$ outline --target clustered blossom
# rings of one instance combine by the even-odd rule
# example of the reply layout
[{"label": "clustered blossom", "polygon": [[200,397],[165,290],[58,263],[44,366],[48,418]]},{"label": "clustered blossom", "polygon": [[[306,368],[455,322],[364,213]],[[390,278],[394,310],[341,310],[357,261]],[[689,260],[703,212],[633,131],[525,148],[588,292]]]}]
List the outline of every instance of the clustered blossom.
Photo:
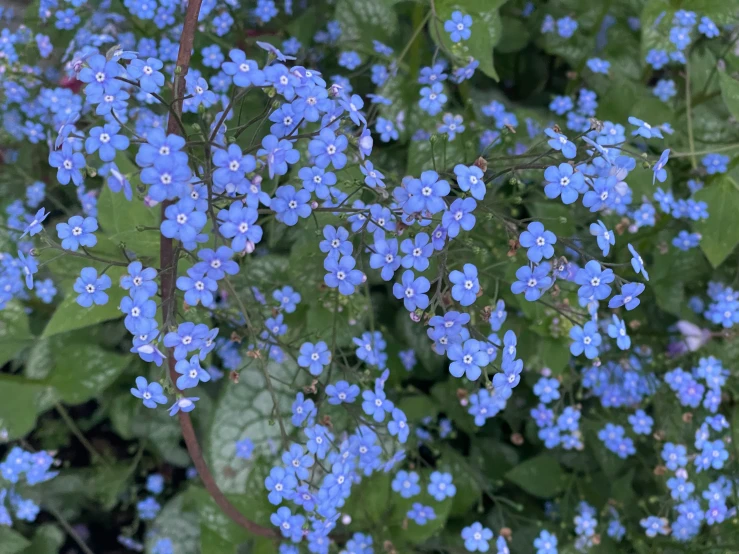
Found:
[{"label": "clustered blossom", "polygon": [[[59,10],[54,0],[41,0],[39,15],[61,31],[75,31],[62,70],[18,64],[24,46],[45,58],[55,52],[48,36],[4,29],[0,35],[3,123],[9,137],[48,147],[49,176],[80,205],[62,216],[45,182],[35,182],[3,209],[14,253],[0,256],[0,309],[36,299],[53,305],[61,290],[80,319],[122,320],[129,352],[138,357],[129,393],[150,411],[162,407],[185,423],[194,410],[208,420],[214,387],[244,387],[255,378],[270,400],[265,418],[276,425],[272,437],[229,435],[230,473],[267,461],[262,489],[282,554],[297,554],[300,543],[313,553],[327,553],[362,486],[386,479],[383,491],[407,507],[388,526],[432,529],[467,492],[467,471],[442,454],[460,430],[470,435],[503,412],[517,439],[538,444],[567,460],[589,447],[609,465],[640,456],[660,440],[657,477],[669,500],[664,510],[637,521],[647,539],[667,534],[681,543],[736,514],[734,482],[720,472],[731,465],[731,434],[721,401],[731,393],[729,364],[712,355],[688,358],[718,334],[683,319],[676,321],[666,362],[640,332],[648,303],[682,318],[683,283],[665,297],[660,256],[697,255],[711,211],[704,188],[730,182],[731,156],[720,152],[696,154],[690,129],[691,182],[678,187],[682,155],[667,148],[671,125],[630,115],[624,122],[596,119],[602,108],[596,87],[577,85],[545,99],[546,119],[515,113],[500,99],[468,99],[467,89],[493,66],[476,45],[491,30],[487,18],[458,9],[429,14],[436,51],[405,55],[417,34],[396,59],[394,45],[358,43],[336,19],[315,33],[312,43],[338,47],[332,77],[307,66],[325,60],[294,36],[279,46],[262,42],[223,50],[224,37],[240,26],[232,16],[240,3],[204,2],[198,18],[204,42],[183,79],[176,69],[179,8],[174,2],[123,1],[129,15],[167,32],[159,41],[115,28],[113,17],[82,24],[84,0]],[[692,43],[724,33],[708,16],[680,9],[666,19],[666,50],[648,49],[644,62],[660,74],[646,90],[659,106],[678,101],[682,85],[667,74],[671,66],[686,66]],[[583,499],[571,507],[572,521],[538,531],[530,543],[538,554],[555,554],[564,540],[581,553],[595,548],[602,532],[618,543],[624,541],[626,516],[612,504],[599,510]],[[0,525],[34,521],[41,507],[17,493],[15,483],[40,484],[56,476],[52,454],[13,447],[0,467]],[[727,284],[711,281],[705,295],[688,301],[694,321],[729,331],[739,322],[739,294]],[[482,519],[464,524],[455,540],[470,552],[509,554],[510,535]],[[659,395],[682,407],[695,442],[666,438],[649,400]],[[582,30],[576,16],[542,13],[540,31],[545,44],[564,49]],[[417,369],[429,371],[431,398],[450,396],[462,419],[452,421],[449,404],[419,417],[415,400],[427,398],[402,382]],[[162,510],[167,479],[151,473],[135,503],[137,521],[154,522]],[[248,16],[258,28],[298,9],[291,1],[258,0]],[[372,529],[339,533],[341,552],[371,554],[381,548]],[[588,79],[609,79],[616,70],[609,59],[593,57],[581,62]],[[266,101],[262,116],[241,118],[249,94]],[[173,554],[176,537],[151,536],[154,554]],[[398,99],[396,78],[410,65],[418,70]],[[409,143],[409,164],[396,165],[386,154]],[[62,76],[79,83],[80,91],[47,85]],[[56,256],[80,263],[56,276]],[[118,541],[134,551],[144,547],[128,534]],[[498,170],[498,160],[520,158],[520,166]],[[602,42],[613,17],[608,13],[595,39]],[[650,250],[644,238],[659,234],[660,247]],[[397,349],[395,329],[403,329],[404,349]],[[165,99],[181,93],[181,111]],[[500,196],[504,187],[515,189],[515,200]],[[436,380],[451,384],[452,396],[436,386]],[[523,18],[541,8],[527,2]],[[400,313],[393,328],[387,312]],[[134,229],[118,227],[126,216]],[[608,416],[591,418],[592,407]]]}]

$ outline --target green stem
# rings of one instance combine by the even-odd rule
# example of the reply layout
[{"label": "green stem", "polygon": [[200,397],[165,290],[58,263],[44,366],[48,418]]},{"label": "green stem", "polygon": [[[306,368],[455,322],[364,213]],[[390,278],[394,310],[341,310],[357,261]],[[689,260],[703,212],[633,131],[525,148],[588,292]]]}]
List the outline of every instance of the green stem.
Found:
[{"label": "green stem", "polygon": [[690,71],[689,60],[686,58],[685,73],[685,95],[686,107],[687,125],[689,148],[689,153],[691,160],[691,164],[694,171],[698,167],[695,149],[692,121],[691,95],[690,78]]}]

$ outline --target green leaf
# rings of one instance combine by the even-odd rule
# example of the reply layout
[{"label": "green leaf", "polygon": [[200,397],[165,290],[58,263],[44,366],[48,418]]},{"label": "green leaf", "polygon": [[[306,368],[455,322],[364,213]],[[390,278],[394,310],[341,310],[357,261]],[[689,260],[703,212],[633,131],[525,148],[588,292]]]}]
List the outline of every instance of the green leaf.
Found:
[{"label": "green leaf", "polygon": [[[479,62],[479,69],[484,73],[497,81],[499,78],[493,63],[493,49],[502,36],[502,22],[497,8],[504,2],[487,2],[480,0],[439,0],[435,3],[438,20],[432,19],[429,23],[429,27],[432,38],[448,53],[457,58],[458,65],[466,65],[470,56]],[[456,45],[452,42],[449,34],[443,29],[443,22],[451,19],[451,15],[456,9],[471,16],[473,20],[470,38]]]},{"label": "green leaf", "polygon": [[57,308],[43,332],[42,337],[49,337],[61,333],[96,325],[102,322],[117,319],[123,316],[119,308],[120,302],[127,292],[119,287],[120,278],[126,271],[124,267],[117,266],[109,269],[107,273],[111,279],[111,286],[106,292],[110,298],[105,305],[94,305],[89,308],[85,308],[76,303],[77,294],[71,292]]},{"label": "green leaf", "polygon": [[36,531],[32,539],[30,546],[23,550],[23,554],[57,554],[60,550],[65,541],[65,535],[55,524],[42,524]]},{"label": "green leaf", "polygon": [[530,39],[530,34],[529,27],[518,18],[502,16],[502,35],[496,47],[496,50],[503,53],[512,53],[517,52],[526,47]]},{"label": "green leaf", "polygon": [[0,528],[0,554],[16,554],[31,545],[31,542],[27,540],[24,536],[20,534],[8,527],[2,526]]},{"label": "green leaf", "polygon": [[541,498],[551,498],[562,490],[565,478],[565,474],[557,460],[547,454],[542,454],[523,462],[506,473],[505,478],[514,483],[527,492]]},{"label": "green leaf", "polygon": [[195,513],[184,509],[186,493],[182,493],[171,499],[162,509],[152,524],[151,529],[156,529],[155,533],[147,534],[145,553],[152,554],[154,545],[162,537],[169,537],[173,544],[173,551],[179,554],[199,554],[203,552],[200,548],[200,533],[199,516]]},{"label": "green leaf", "polygon": [[109,466],[99,466],[94,469],[94,473],[89,481],[90,485],[89,489],[92,498],[101,504],[102,508],[106,511],[110,511],[117,503],[119,497],[131,474],[129,466],[124,463],[119,463]]},{"label": "green leaf", "polygon": [[724,71],[719,71],[719,81],[721,89],[721,93],[723,100],[733,117],[737,120],[739,120],[739,81],[738,81],[731,77]]},{"label": "green leaf", "polygon": [[394,11],[385,0],[363,0],[359,2],[352,0],[337,0],[335,11],[335,17],[341,27],[342,33],[341,42],[361,42],[370,47],[374,38],[383,42],[388,42],[389,38],[398,31],[398,18]]},{"label": "green leaf", "polygon": [[733,178],[726,176],[721,176],[711,184],[695,194],[695,200],[707,202],[709,219],[695,222],[694,229],[701,234],[701,248],[713,267],[718,267],[733,251],[739,242],[739,228],[736,224],[736,215],[739,211],[739,188]]},{"label": "green leaf", "polygon": [[22,437],[32,430],[35,424],[38,411],[37,407],[38,399],[47,388],[36,382],[15,376],[7,375],[0,375],[0,430],[8,431],[8,438],[12,440]]},{"label": "green leaf", "polygon": [[[259,364],[264,362],[258,359],[241,371],[239,383],[227,385],[216,406],[211,427],[209,441],[210,446],[209,455],[211,469],[219,486],[230,493],[243,494],[248,491],[247,482],[253,463],[236,457],[236,442],[249,437],[257,446],[266,447],[265,442],[269,439],[277,439],[280,435],[279,425],[273,419],[273,400],[265,385],[265,379]],[[265,370],[285,381],[290,381],[296,370],[269,361]],[[295,394],[283,391],[274,382],[280,413],[287,414]],[[286,427],[290,424],[289,417],[283,417]]]},{"label": "green leaf", "polygon": [[[126,200],[122,193],[114,193],[106,186],[102,189],[98,202],[98,219],[102,232],[114,245],[125,244],[126,249],[136,253],[139,258],[157,259],[159,252],[159,243],[160,233],[156,230],[137,230],[139,226],[160,228],[160,207],[149,208],[136,196],[130,201]],[[122,173],[126,174],[134,190],[140,182],[134,164],[122,153],[118,153],[115,162]]]},{"label": "green leaf", "polygon": [[132,355],[122,355],[107,351],[96,345],[90,344],[69,343],[54,352],[55,360],[55,367],[43,383],[54,388],[61,400],[68,404],[81,404],[101,393],[115,380],[132,359]]},{"label": "green leaf", "polygon": [[9,302],[0,313],[0,366],[11,360],[23,349],[32,344],[33,340],[33,336],[29,330],[28,317],[21,305],[15,302]]},{"label": "green leaf", "polygon": [[201,523],[200,534],[200,544],[201,552],[206,552],[210,554],[236,554],[237,545],[227,540],[218,533]]}]

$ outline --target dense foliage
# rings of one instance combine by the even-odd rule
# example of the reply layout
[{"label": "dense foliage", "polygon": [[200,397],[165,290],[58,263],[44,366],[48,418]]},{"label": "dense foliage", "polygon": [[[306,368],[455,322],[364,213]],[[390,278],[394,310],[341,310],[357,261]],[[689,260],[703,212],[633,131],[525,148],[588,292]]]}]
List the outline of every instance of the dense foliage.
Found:
[{"label": "dense foliage", "polygon": [[739,552],[738,362],[739,256],[739,3],[735,0],[418,0],[122,0],[36,0],[20,16],[7,9],[0,37],[1,166],[0,345],[0,554],[145,551],[149,554],[495,552],[499,554]]}]

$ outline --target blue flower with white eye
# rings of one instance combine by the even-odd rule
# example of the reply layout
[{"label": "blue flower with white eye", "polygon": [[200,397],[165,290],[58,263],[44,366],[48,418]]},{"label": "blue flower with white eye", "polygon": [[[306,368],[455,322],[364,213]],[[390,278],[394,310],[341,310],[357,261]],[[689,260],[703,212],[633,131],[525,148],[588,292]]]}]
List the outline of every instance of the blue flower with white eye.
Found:
[{"label": "blue flower with white eye", "polygon": [[328,431],[326,427],[318,424],[307,428],[303,431],[308,439],[307,446],[308,451],[313,454],[319,459],[325,458],[331,445],[330,442],[334,439],[334,435]]},{"label": "blue flower with white eye", "polygon": [[471,15],[463,14],[460,10],[456,10],[451,14],[451,18],[444,23],[444,29],[450,36],[452,42],[457,43],[464,40],[468,40],[471,36],[471,32],[470,28],[473,22]]},{"label": "blue flower with white eye", "polygon": [[[464,542],[465,549],[470,552],[487,552],[489,549],[489,543],[493,538],[493,532],[478,522],[475,522],[471,525],[464,528],[461,533],[461,537]],[[557,554],[556,553],[545,553],[548,554]]]},{"label": "blue flower with white eye", "polygon": [[399,138],[399,134],[394,124],[391,120],[386,119],[382,117],[378,117],[375,126],[375,132],[380,134],[380,140],[383,142],[388,142],[392,140],[396,140]]},{"label": "blue flower with white eye", "polygon": [[453,285],[452,288],[452,298],[457,301],[463,306],[471,306],[475,301],[480,288],[478,277],[478,270],[474,265],[469,263],[463,265],[463,271],[455,270],[449,273],[449,279]]},{"label": "blue flower with white eye", "polygon": [[552,401],[560,398],[559,387],[559,381],[553,378],[541,377],[534,386],[533,391],[536,396],[538,396],[542,403],[547,404]]},{"label": "blue flower with white eye", "polygon": [[392,401],[388,400],[384,391],[376,388],[374,391],[370,390],[365,390],[362,394],[363,401],[362,404],[362,408],[365,414],[373,417],[374,421],[379,423],[384,421],[386,413],[390,413],[394,410],[394,405]]},{"label": "blue flower with white eye", "polygon": [[322,340],[315,344],[307,342],[303,343],[300,348],[300,354],[297,361],[299,366],[307,368],[312,375],[317,376],[321,374],[325,366],[329,364],[331,360],[331,353],[328,348],[327,344]]},{"label": "blue flower with white eye", "polygon": [[609,337],[616,339],[617,345],[621,350],[629,350],[631,344],[631,340],[627,333],[626,325],[624,321],[620,319],[614,314],[612,317],[613,322],[609,324],[607,329]]},{"label": "blue flower with white eye", "polygon": [[598,220],[598,222],[590,224],[590,234],[596,237],[596,241],[604,256],[608,255],[611,246],[615,244],[615,234],[606,228],[602,221]]},{"label": "blue flower with white eye", "polygon": [[177,288],[185,293],[184,298],[186,303],[191,306],[195,306],[199,303],[206,307],[211,306],[214,302],[214,293],[218,290],[218,285],[216,281],[194,267],[187,269],[187,276],[181,276],[177,278],[176,284]]},{"label": "blue flower with white eye", "polygon": [[329,257],[339,258],[341,255],[350,256],[353,249],[352,243],[348,239],[349,233],[345,228],[340,226],[336,228],[330,225],[326,225],[323,229],[324,240],[319,243],[319,247],[322,252],[327,253]]},{"label": "blue flower with white eye", "polygon": [[702,165],[706,168],[706,172],[710,175],[718,173],[725,173],[727,170],[727,165],[729,161],[729,157],[725,155],[716,153],[711,153],[704,156],[701,160]]},{"label": "blue flower with white eye", "polygon": [[570,351],[574,356],[578,356],[584,353],[587,359],[595,359],[598,355],[598,349],[602,340],[595,322],[589,321],[583,326],[574,326],[570,331],[569,335],[574,341],[570,346]]},{"label": "blue flower with white eye", "polygon": [[264,482],[265,488],[269,491],[268,499],[271,504],[275,505],[279,505],[283,499],[290,500],[294,497],[295,493],[294,489],[298,486],[298,482],[294,474],[281,467],[273,467]]},{"label": "blue flower with white eye", "polygon": [[148,333],[151,328],[157,326],[153,320],[156,314],[156,302],[150,299],[147,291],[141,289],[134,291],[131,297],[126,296],[121,301],[119,309],[125,314],[124,324],[127,330],[133,334],[139,334]]},{"label": "blue flower with white eye", "polygon": [[517,281],[511,284],[511,291],[515,294],[524,294],[526,300],[532,302],[539,299],[545,290],[546,290],[552,285],[552,279],[549,275],[552,266],[547,262],[543,262],[532,269],[529,265],[520,267],[516,272]]},{"label": "blue flower with white eye", "polygon": [[85,142],[85,148],[88,154],[92,154],[98,152],[101,160],[105,162],[113,161],[116,155],[116,150],[124,151],[129,148],[130,140],[124,135],[118,134],[121,128],[117,123],[108,123],[101,127],[93,127],[89,132],[89,136]]},{"label": "blue flower with white eye", "polygon": [[[146,60],[138,59],[132,60],[129,64],[126,71],[133,79],[137,79],[142,90],[151,93],[159,92],[164,85],[165,79],[163,74],[160,70],[163,66],[163,62],[156,58],[151,57]],[[214,45],[215,49],[219,47]]]},{"label": "blue flower with white eye", "polygon": [[457,237],[461,229],[469,232],[475,225],[476,219],[472,213],[478,205],[473,198],[457,198],[452,204],[448,210],[443,213],[442,220],[442,225],[446,228],[448,236],[451,238]]},{"label": "blue flower with white eye", "polygon": [[199,397],[184,397],[176,400],[176,401],[170,408],[168,412],[170,416],[175,416],[178,412],[189,413],[195,409],[195,404],[199,399]]},{"label": "blue flower with white eye", "polygon": [[575,144],[568,139],[565,135],[557,132],[550,128],[545,128],[545,134],[551,138],[547,141],[548,145],[555,150],[561,151],[565,158],[571,159],[575,157],[577,152]]},{"label": "blue flower with white eye", "polygon": [[605,60],[598,58],[591,58],[587,60],[586,66],[594,73],[597,73],[607,75],[609,71],[611,63]]},{"label": "blue flower with white eye", "polygon": [[643,435],[649,435],[652,431],[654,420],[641,409],[639,409],[634,414],[629,416],[628,420],[632,427],[635,433]]},{"label": "blue flower with white eye", "polygon": [[419,102],[419,107],[430,115],[433,116],[437,115],[441,110],[443,106],[447,101],[447,97],[443,92],[443,84],[436,82],[429,86],[423,87],[420,91],[421,98]]},{"label": "blue flower with white eye", "polygon": [[208,382],[211,378],[210,374],[200,366],[200,360],[198,356],[192,356],[189,361],[186,359],[178,360],[175,366],[175,371],[180,374],[176,382],[177,387],[181,390],[195,387],[201,382]]},{"label": "blue flower with white eye", "polygon": [[430,474],[430,481],[427,487],[427,491],[436,501],[441,502],[446,498],[453,498],[456,494],[456,488],[452,481],[453,481],[452,474],[444,472],[435,471]]},{"label": "blue flower with white eye", "polygon": [[447,356],[452,362],[449,367],[450,374],[458,378],[464,376],[471,381],[477,380],[480,376],[482,372],[482,368],[489,364],[489,358],[483,343],[474,339],[468,339],[464,343],[451,345],[447,351]]},{"label": "blue flower with white eye", "polygon": [[393,287],[393,295],[398,299],[402,299],[405,307],[408,311],[413,312],[418,308],[423,310],[427,308],[429,304],[429,299],[427,293],[430,288],[430,283],[428,279],[422,276],[415,278],[414,274],[411,270],[407,270],[403,273],[401,283],[395,283]]},{"label": "blue flower with white eye", "polygon": [[304,167],[299,170],[298,174],[299,178],[303,180],[303,188],[310,192],[314,192],[319,199],[325,199],[329,198],[331,188],[336,184],[337,180],[334,172],[326,172],[323,168],[315,167]]},{"label": "blue flower with white eye", "polygon": [[720,32],[718,28],[714,22],[707,16],[702,16],[700,23],[698,26],[698,31],[708,38],[714,38],[719,36]]},{"label": "blue flower with white eye", "polygon": [[609,302],[608,307],[612,309],[625,306],[628,311],[635,309],[640,303],[639,295],[645,290],[645,286],[641,283],[627,283],[622,287],[621,294],[614,296]]},{"label": "blue flower with white eye", "polygon": [[400,250],[405,254],[402,258],[401,264],[404,268],[411,269],[418,271],[425,271],[429,266],[429,258],[433,253],[433,246],[427,233],[420,233],[413,239],[405,239],[400,246]]},{"label": "blue flower with white eye", "polygon": [[566,39],[571,38],[574,34],[578,27],[577,21],[569,16],[566,16],[561,18],[556,21],[557,31],[558,35],[562,38]]},{"label": "blue flower with white eye", "polygon": [[73,288],[79,295],[76,300],[77,304],[83,307],[88,308],[94,305],[106,305],[110,297],[103,291],[111,287],[111,280],[109,276],[104,274],[99,277],[95,268],[87,267],[82,269],[80,275],[75,282]]},{"label": "blue flower with white eye", "polygon": [[292,420],[293,425],[298,426],[302,424],[307,419],[315,414],[315,405],[312,399],[305,399],[303,393],[299,392],[296,396],[296,398],[292,405]]},{"label": "blue flower with white eye", "polygon": [[316,138],[312,139],[308,146],[308,151],[314,158],[315,165],[323,170],[330,165],[337,169],[341,169],[345,167],[347,160],[346,154],[344,152],[348,145],[347,137],[342,134],[337,137],[330,129],[323,129]]},{"label": "blue flower with white eye", "polygon": [[163,387],[157,382],[148,383],[144,377],[138,376],[135,381],[136,383],[136,388],[130,388],[131,394],[137,398],[142,399],[144,406],[151,409],[156,408],[157,404],[166,404],[168,398],[163,393]]},{"label": "blue flower with white eye", "polygon": [[388,424],[388,431],[391,436],[397,436],[400,443],[405,445],[410,431],[407,421],[406,415],[399,408],[394,408],[392,412],[392,419]]},{"label": "blue flower with white eye", "polygon": [[573,203],[577,200],[579,192],[586,192],[587,188],[584,181],[584,178],[581,172],[576,172],[571,164],[563,163],[558,166],[550,166],[545,170],[544,175],[547,182],[545,186],[545,193],[547,198],[554,199],[561,196],[563,204],[568,205]]},{"label": "blue flower with white eye", "polygon": [[478,166],[466,166],[463,164],[459,164],[454,167],[454,172],[457,178],[457,182],[460,189],[465,192],[469,191],[476,200],[483,200],[485,196],[486,190],[485,184],[483,180],[483,172]]},{"label": "blue flower with white eye", "polygon": [[341,294],[348,296],[354,293],[355,287],[360,285],[364,281],[365,277],[363,273],[359,270],[355,269],[356,261],[351,255],[345,255],[340,258],[328,256],[324,261],[324,269],[328,272],[324,277],[324,281],[329,288],[338,288]]},{"label": "blue flower with white eye", "polygon": [[442,134],[447,134],[449,142],[453,141],[457,133],[460,133],[464,132],[465,128],[463,124],[463,119],[461,115],[453,115],[448,113],[443,116],[443,123],[439,125],[438,132]]},{"label": "blue flower with white eye", "polygon": [[632,256],[631,263],[632,267],[637,274],[642,274],[647,281],[649,281],[649,277],[644,265],[644,263],[640,255],[639,255],[631,244],[628,244],[628,248]]},{"label": "blue flower with white eye", "polygon": [[632,132],[632,136],[640,136],[646,139],[653,138],[663,138],[660,129],[658,127],[654,127],[644,121],[634,117],[630,116],[628,119],[629,123],[636,126],[638,128]]},{"label": "blue flower with white eye", "polygon": [[580,268],[575,275],[575,280],[576,284],[581,285],[578,291],[578,296],[587,300],[591,298],[598,300],[603,300],[609,297],[612,289],[608,285],[614,281],[615,277],[611,268],[602,268],[600,264],[595,260],[591,260],[586,264],[584,268]]},{"label": "blue flower with white eye", "polygon": [[550,231],[546,231],[542,223],[534,221],[528,225],[527,230],[522,233],[519,238],[519,242],[521,246],[527,249],[527,256],[530,261],[537,263],[544,259],[550,259],[554,254],[553,244],[556,244],[557,240],[556,236]]},{"label": "blue flower with white eye", "polygon": [[147,296],[150,297],[156,294],[158,288],[155,279],[157,275],[156,269],[152,268],[148,268],[144,269],[141,261],[133,261],[127,267],[128,273],[121,277],[120,284],[121,288],[125,290],[130,290],[130,294],[133,296],[139,291],[144,291]]},{"label": "blue flower with white eye", "polygon": [[653,168],[653,185],[656,180],[662,183],[666,180],[667,176],[667,172],[664,168],[668,161],[670,149],[665,149],[662,153],[658,161]]},{"label": "blue flower with white eye", "polygon": [[282,461],[287,471],[295,475],[298,479],[305,480],[309,479],[309,473],[308,468],[312,467],[314,463],[314,458],[311,456],[305,453],[305,448],[299,444],[293,443],[288,451],[285,451],[282,455]]},{"label": "blue flower with white eye", "polygon": [[221,65],[222,69],[227,75],[231,76],[235,85],[239,87],[262,86],[266,83],[264,72],[258,68],[256,62],[247,59],[245,54],[242,50],[232,49],[229,53],[230,62],[226,62]]},{"label": "blue flower with white eye", "polygon": [[356,399],[360,392],[359,386],[352,384],[351,386],[347,381],[341,380],[333,384],[329,384],[325,390],[329,404],[336,405],[343,403],[353,403]]},{"label": "blue flower with white eye", "polygon": [[401,498],[410,498],[420,493],[419,476],[415,471],[408,472],[403,470],[399,470],[391,484],[392,490],[400,494]]},{"label": "blue flower with white eye", "polygon": [[24,232],[21,236],[21,238],[25,237],[27,233],[31,236],[34,236],[39,233],[43,230],[43,226],[40,224],[48,217],[49,213],[46,212],[45,208],[41,207],[37,212],[31,219],[26,226]]},{"label": "blue flower with white eye", "polygon": [[368,160],[366,160],[363,165],[360,165],[360,170],[365,176],[365,184],[372,188],[380,187],[385,188],[385,184],[383,180],[385,176],[378,170],[374,168],[373,164]]}]

